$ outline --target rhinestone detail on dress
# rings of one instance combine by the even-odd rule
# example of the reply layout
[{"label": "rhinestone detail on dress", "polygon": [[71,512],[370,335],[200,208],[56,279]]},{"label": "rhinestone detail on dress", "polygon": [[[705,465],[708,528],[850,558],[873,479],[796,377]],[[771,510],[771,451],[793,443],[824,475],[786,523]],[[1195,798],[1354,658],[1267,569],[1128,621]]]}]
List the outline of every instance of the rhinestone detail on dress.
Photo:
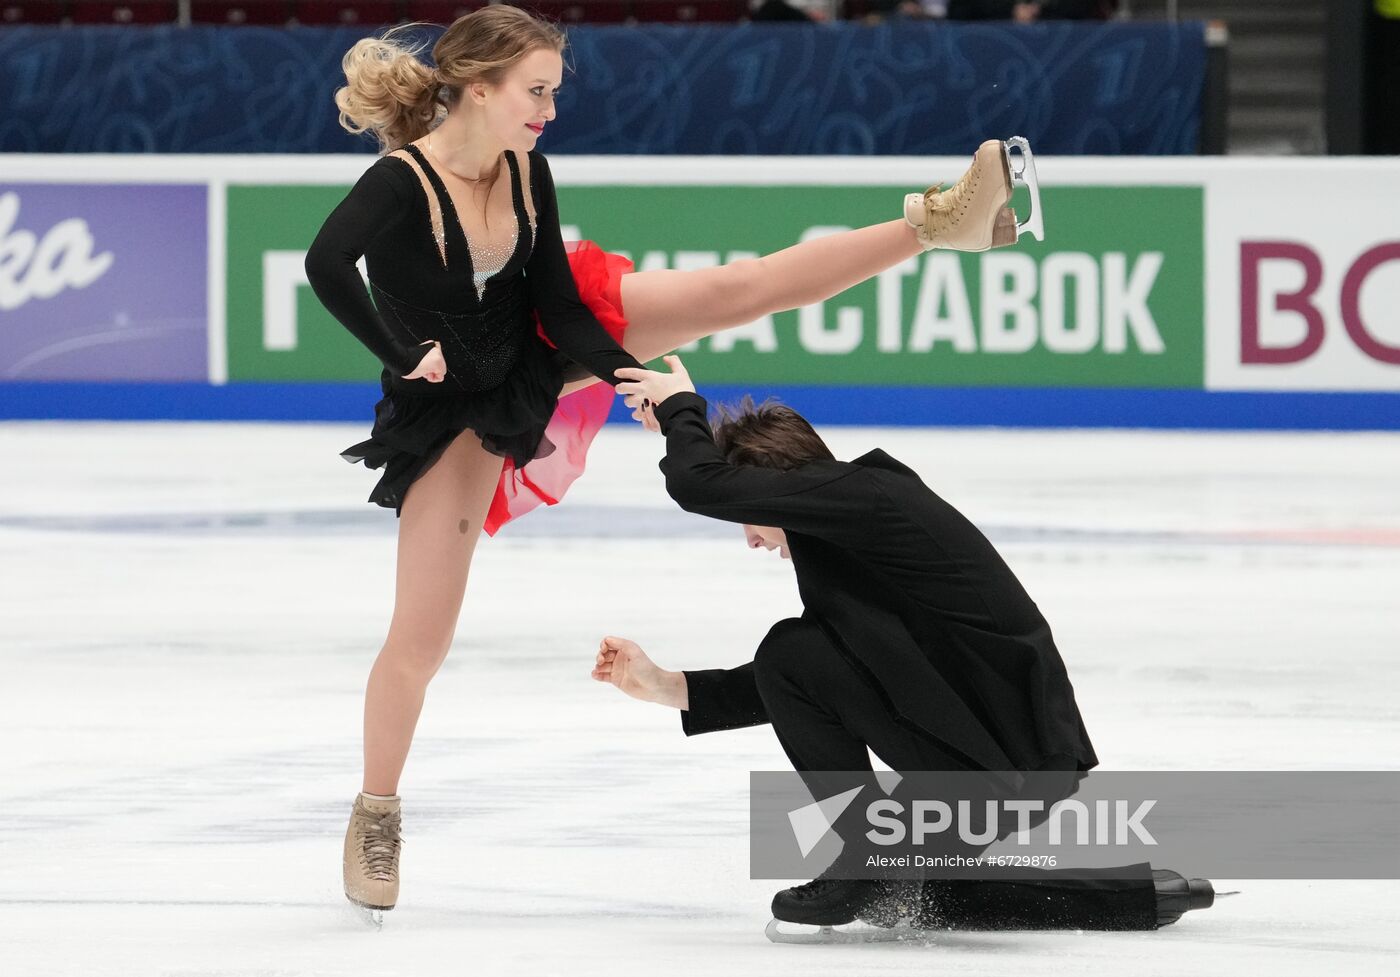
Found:
[{"label": "rhinestone detail on dress", "polygon": [[508,245],[476,247],[468,239],[468,245],[471,255],[474,284],[479,302],[483,297],[488,280],[500,272],[514,255],[518,241],[519,235],[518,225]]},{"label": "rhinestone detail on dress", "polygon": [[[499,245],[476,246],[462,226],[453,206],[453,216],[467,245],[473,271],[473,285],[479,302],[483,300],[488,282],[506,267],[515,253],[519,242],[519,224],[517,219],[510,241]],[[453,203],[450,196],[435,175],[430,179],[426,161],[418,147],[410,143],[405,149],[410,153],[414,167],[418,172],[428,200],[432,236],[444,268],[447,266],[447,256],[444,215],[439,195],[445,196],[448,204]],[[518,212],[524,189],[519,184],[519,176],[512,164],[510,174],[512,198]],[[537,230],[532,207],[525,207],[526,219],[529,226],[532,240]]]}]

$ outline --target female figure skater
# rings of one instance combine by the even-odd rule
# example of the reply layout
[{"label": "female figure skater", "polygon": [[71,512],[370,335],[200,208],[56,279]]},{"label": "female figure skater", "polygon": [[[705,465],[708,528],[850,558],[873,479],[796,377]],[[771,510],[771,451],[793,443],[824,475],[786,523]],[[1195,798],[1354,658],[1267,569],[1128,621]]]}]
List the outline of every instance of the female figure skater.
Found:
[{"label": "female figure skater", "polygon": [[[369,675],[365,704],[363,790],[355,800],[344,844],[344,893],[377,921],[397,903],[401,803],[396,791],[427,688],[450,649],[478,536],[539,504],[556,502],[583,467],[583,454],[608,412],[617,367],[634,367],[698,338],[777,312],[824,300],[932,246],[979,250],[1014,242],[1019,229],[1007,204],[1014,180],[1001,142],[986,142],[958,186],[909,196],[905,218],[804,243],[771,255],[705,270],[632,273],[630,263],[587,242],[566,252],[548,162],[532,148],[555,110],[565,38],[557,28],[517,8],[495,4],[458,19],[435,43],[431,68],[391,33],[358,41],[343,59],[348,84],[335,93],[344,128],[377,136],[383,152],[326,220],[306,255],[306,272],[318,299],[385,364],[371,438],[344,451],[343,458],[385,471],[369,498],[399,515],[395,603],[388,635]],[[368,291],[355,265],[362,254],[368,263]]]}]

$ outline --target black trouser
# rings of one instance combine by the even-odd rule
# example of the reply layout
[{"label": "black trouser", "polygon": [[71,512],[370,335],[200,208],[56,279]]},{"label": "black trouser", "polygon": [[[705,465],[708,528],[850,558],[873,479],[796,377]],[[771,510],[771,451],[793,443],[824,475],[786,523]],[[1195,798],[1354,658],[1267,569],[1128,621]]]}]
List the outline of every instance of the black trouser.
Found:
[{"label": "black trouser", "polygon": [[[968,769],[927,736],[898,724],[881,695],[842,655],[818,626],[795,618],[774,626],[755,655],[754,672],[758,689],[779,742],[797,771],[805,774],[814,797],[828,793],[809,771],[871,771],[868,748],[894,771]],[[999,880],[951,879],[925,882],[925,899],[944,926],[975,929],[1156,929],[1156,903],[1149,865],[1132,866],[1132,878],[1086,878],[1083,870],[1069,875],[1048,871],[1033,879]],[[832,828],[845,839],[865,827],[863,805],[851,804]],[[1073,762],[1067,757],[1045,769],[1065,769],[1063,797],[1076,781]],[[1112,869],[1111,874],[1124,875],[1126,869]]]}]

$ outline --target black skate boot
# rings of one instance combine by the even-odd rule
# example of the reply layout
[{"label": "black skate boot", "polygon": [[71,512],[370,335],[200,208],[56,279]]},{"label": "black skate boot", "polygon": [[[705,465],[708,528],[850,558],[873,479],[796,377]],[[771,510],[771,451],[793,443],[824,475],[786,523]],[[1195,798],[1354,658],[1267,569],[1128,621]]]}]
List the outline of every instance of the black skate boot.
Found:
[{"label": "black skate boot", "polygon": [[1157,928],[1176,922],[1186,911],[1209,908],[1214,904],[1215,894],[1211,881],[1203,879],[1187,879],[1172,870],[1154,869],[1152,873],[1156,896],[1157,918]]},{"label": "black skate boot", "polygon": [[920,886],[919,881],[855,879],[837,879],[820,876],[810,882],[780,891],[774,896],[771,909],[775,919],[786,922],[822,926],[836,926],[860,920],[879,926],[890,927],[916,911]]}]

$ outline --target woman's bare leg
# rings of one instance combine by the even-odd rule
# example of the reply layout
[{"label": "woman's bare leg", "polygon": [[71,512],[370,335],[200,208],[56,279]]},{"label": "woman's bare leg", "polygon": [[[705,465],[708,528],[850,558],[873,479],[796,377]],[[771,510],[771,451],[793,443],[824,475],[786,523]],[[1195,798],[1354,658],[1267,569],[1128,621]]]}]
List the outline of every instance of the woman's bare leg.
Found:
[{"label": "woman's bare leg", "polygon": [[395,795],[430,680],[445,659],[453,637],[462,603],[471,560],[504,460],[486,451],[475,433],[467,429],[446,450],[438,461],[412,484],[400,509],[395,604],[388,637],[371,670],[366,693],[364,717],[364,792]]},{"label": "woman's bare leg", "polygon": [[[623,312],[629,322],[623,346],[643,363],[695,340],[776,313],[823,301],[924,251],[911,226],[902,219],[809,240],[757,259],[743,259],[716,267],[689,271],[661,270],[631,273],[620,278]],[[567,394],[596,382],[595,377],[568,383],[562,391]]]}]

